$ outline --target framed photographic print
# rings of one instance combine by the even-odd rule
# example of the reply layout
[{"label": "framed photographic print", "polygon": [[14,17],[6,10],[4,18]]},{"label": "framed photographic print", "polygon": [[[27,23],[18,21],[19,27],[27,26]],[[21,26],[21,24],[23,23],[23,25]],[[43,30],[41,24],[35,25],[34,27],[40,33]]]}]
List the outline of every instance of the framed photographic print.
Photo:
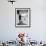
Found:
[{"label": "framed photographic print", "polygon": [[15,8],[15,27],[30,27],[31,25],[31,12],[30,8]]}]

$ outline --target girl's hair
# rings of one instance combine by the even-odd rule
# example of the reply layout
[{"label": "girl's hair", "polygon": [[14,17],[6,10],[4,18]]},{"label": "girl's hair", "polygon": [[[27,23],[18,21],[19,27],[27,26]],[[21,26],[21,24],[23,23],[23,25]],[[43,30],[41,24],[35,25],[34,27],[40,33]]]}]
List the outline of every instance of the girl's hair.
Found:
[{"label": "girl's hair", "polygon": [[17,10],[17,14],[19,14],[19,20],[21,20],[20,10]]},{"label": "girl's hair", "polygon": [[21,20],[21,15],[19,15],[19,20]]}]

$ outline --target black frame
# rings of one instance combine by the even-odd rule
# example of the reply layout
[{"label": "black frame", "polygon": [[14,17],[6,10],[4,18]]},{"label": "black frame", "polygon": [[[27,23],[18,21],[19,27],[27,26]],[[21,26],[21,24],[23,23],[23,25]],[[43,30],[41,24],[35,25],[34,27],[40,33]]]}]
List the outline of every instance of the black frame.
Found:
[{"label": "black frame", "polygon": [[[15,8],[15,27],[22,28],[32,27],[31,26],[31,9],[29,8]],[[28,9],[29,11],[29,26],[16,26],[16,9]]]}]

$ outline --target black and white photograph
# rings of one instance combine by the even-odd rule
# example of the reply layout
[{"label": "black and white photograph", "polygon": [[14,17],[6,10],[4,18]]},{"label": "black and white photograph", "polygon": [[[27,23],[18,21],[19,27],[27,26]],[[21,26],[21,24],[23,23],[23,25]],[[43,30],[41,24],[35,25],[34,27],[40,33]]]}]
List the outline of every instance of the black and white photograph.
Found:
[{"label": "black and white photograph", "polygon": [[30,18],[31,20],[30,8],[16,8],[15,11],[15,26],[18,27],[30,27],[30,20],[31,22]]}]

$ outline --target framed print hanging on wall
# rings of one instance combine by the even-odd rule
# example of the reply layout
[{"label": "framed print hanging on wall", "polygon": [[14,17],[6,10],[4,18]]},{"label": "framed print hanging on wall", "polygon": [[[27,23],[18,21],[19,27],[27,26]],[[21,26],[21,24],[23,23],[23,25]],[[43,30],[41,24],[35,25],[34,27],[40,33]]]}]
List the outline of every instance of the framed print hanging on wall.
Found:
[{"label": "framed print hanging on wall", "polygon": [[30,27],[31,25],[31,12],[30,8],[15,8],[15,27]]}]

